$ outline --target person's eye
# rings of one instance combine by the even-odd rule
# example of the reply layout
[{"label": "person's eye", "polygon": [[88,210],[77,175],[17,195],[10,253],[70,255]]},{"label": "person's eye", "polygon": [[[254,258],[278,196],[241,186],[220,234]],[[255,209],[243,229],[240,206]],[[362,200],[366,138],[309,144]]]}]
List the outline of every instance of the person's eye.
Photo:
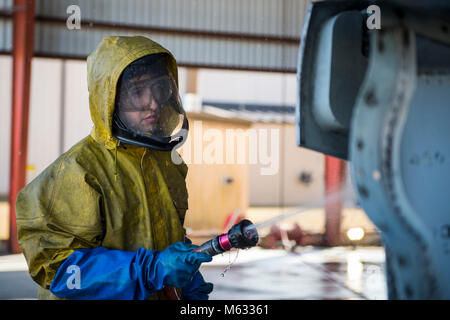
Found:
[{"label": "person's eye", "polygon": [[162,84],[158,82],[152,85],[152,90],[156,90],[155,91],[161,90],[162,86]]},{"label": "person's eye", "polygon": [[170,95],[170,91],[169,87],[163,84],[162,84],[159,83],[152,86],[152,92],[161,100],[167,99]]}]

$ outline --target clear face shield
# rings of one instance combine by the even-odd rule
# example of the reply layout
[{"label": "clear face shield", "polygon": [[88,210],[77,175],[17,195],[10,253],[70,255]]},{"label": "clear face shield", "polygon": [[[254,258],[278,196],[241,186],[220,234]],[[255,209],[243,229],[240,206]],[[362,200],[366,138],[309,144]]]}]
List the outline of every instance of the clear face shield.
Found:
[{"label": "clear face shield", "polygon": [[139,59],[127,67],[123,72],[117,87],[116,104],[113,120],[113,134],[120,141],[163,151],[168,151],[181,146],[187,137],[188,125],[187,118],[180,99],[177,86],[174,78],[168,70],[165,55],[157,55],[157,57],[149,56]]}]

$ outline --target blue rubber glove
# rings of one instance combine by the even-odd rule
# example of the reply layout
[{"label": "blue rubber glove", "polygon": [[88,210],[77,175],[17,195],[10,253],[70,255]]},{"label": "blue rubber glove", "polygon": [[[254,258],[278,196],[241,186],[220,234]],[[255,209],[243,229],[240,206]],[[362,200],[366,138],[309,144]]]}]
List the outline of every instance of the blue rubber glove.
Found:
[{"label": "blue rubber glove", "polygon": [[[213,284],[205,282],[203,277],[199,271],[194,275],[193,280],[186,286],[182,288],[182,296],[184,300],[208,300],[210,294],[213,290]],[[185,244],[192,244],[192,242],[189,238],[185,237]]]},{"label": "blue rubber glove", "polygon": [[167,248],[163,251],[157,254],[154,265],[149,269],[148,280],[155,288],[161,289],[165,286],[184,287],[192,281],[193,277],[200,267],[201,263],[211,261],[212,257],[206,253],[192,252],[192,250],[199,247],[191,244],[185,244],[181,242],[177,242]]},{"label": "blue rubber glove", "polygon": [[197,271],[202,262],[211,261],[211,256],[203,253],[190,252],[198,246],[188,245],[178,242],[161,251],[151,250],[140,248],[137,252],[117,250],[112,250],[102,247],[90,249],[81,249],[74,252],[61,264],[50,286],[50,291],[60,298],[77,299],[146,299],[167,285],[182,287],[189,283]]},{"label": "blue rubber glove", "polygon": [[205,281],[203,277],[199,271],[197,271],[194,276],[193,280],[186,286],[182,288],[182,296],[184,300],[208,300],[210,294],[213,290],[213,284]]}]

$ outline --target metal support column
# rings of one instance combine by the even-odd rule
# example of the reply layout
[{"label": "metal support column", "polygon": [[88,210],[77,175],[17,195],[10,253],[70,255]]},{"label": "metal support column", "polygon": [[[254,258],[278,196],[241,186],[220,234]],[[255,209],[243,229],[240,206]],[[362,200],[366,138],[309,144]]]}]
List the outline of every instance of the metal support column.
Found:
[{"label": "metal support column", "polygon": [[[330,246],[335,246],[340,244],[340,233],[342,204],[342,200],[338,198],[327,199],[325,207],[326,220],[325,223],[325,245]],[[330,156],[325,156],[325,197],[340,191],[344,186],[345,180],[346,162],[337,158]]]},{"label": "metal support column", "polygon": [[18,192],[26,185],[26,169],[28,138],[29,105],[30,93],[31,61],[33,54],[34,32],[35,0],[14,0],[13,43],[13,75],[12,98],[12,117],[10,178],[9,193],[10,215],[10,229],[9,250],[13,253],[19,253],[21,250],[17,240],[17,232],[15,212],[15,203]]}]

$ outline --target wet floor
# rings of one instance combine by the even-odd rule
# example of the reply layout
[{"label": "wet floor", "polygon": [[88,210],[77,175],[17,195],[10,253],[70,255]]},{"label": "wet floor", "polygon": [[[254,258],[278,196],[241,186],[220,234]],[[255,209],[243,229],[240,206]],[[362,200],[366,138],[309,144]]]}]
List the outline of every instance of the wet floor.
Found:
[{"label": "wet floor", "polygon": [[17,299],[21,300],[26,299],[37,299],[37,285],[31,278],[28,272],[28,268],[24,256],[21,254],[13,254],[11,255],[0,255],[0,300],[9,299]]},{"label": "wet floor", "polygon": [[[202,265],[201,271],[206,281],[214,282],[214,289],[209,299],[239,300],[312,299],[318,300],[333,299],[386,299],[386,293],[384,267],[384,250],[380,247],[363,247],[355,249],[340,247],[324,249],[309,247],[300,248],[296,253],[290,253],[283,250],[262,249],[257,247],[247,250],[235,251],[214,257],[212,262]],[[28,275],[26,262],[22,255],[6,255],[0,257],[0,299],[35,299],[37,295],[37,286]],[[227,269],[228,264],[234,261],[231,268]]]},{"label": "wet floor", "polygon": [[[297,249],[295,254],[281,250],[272,250],[256,248],[223,254],[215,257],[211,263],[202,265],[201,270],[205,280],[214,283],[214,290],[209,299],[241,300],[252,299],[260,300],[287,299],[305,299],[322,300],[333,299],[337,300],[360,299],[368,299],[375,300],[388,298],[385,281],[385,262],[384,249],[380,247],[365,247],[356,249],[340,247],[322,249],[311,247]],[[223,274],[229,263],[235,261],[229,269]]]}]

